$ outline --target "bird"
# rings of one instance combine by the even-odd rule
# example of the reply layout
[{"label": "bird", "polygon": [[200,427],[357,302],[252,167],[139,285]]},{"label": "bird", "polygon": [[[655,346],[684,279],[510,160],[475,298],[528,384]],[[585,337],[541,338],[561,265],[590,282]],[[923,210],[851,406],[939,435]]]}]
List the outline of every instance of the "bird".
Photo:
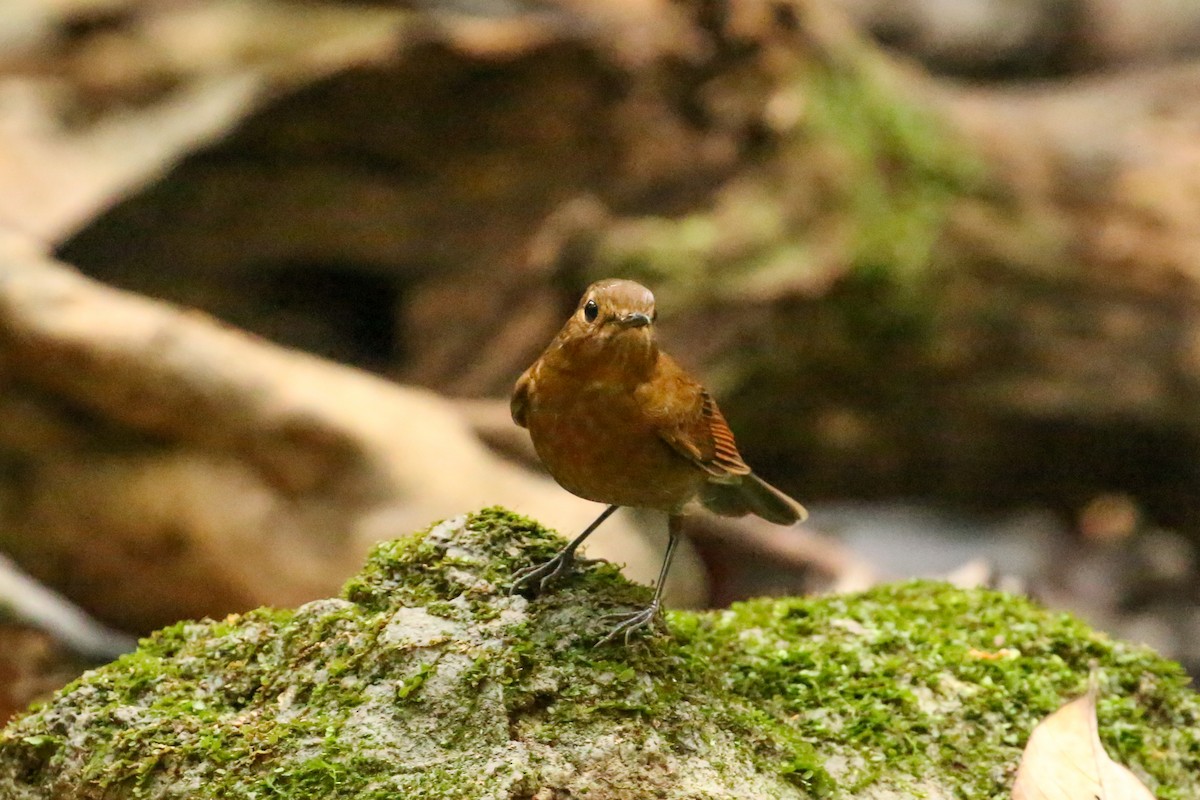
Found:
[{"label": "bird", "polygon": [[667,512],[668,541],[650,606],[624,617],[597,646],[623,635],[627,645],[634,631],[653,624],[660,612],[663,586],[683,530],[684,517],[702,509],[722,516],[756,515],[775,524],[790,525],[803,521],[808,513],[800,503],[755,475],[739,453],[734,436],[711,394],[658,346],[655,326],[657,314],[653,292],[635,281],[609,278],[590,284],[558,334],[516,382],[509,407],[515,423],[528,429],[535,451],[552,477],[568,492],[606,506],[603,512],[551,560],[516,572],[512,587],[514,593],[535,582],[540,593],[553,581],[597,560],[576,557],[579,546],[621,506]]}]

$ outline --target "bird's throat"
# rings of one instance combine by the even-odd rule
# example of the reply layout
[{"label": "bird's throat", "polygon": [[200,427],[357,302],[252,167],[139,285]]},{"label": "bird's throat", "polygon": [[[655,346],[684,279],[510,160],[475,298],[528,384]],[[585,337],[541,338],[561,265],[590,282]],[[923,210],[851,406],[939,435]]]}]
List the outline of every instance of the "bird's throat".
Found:
[{"label": "bird's throat", "polygon": [[659,356],[658,347],[652,336],[637,330],[627,330],[607,337],[591,336],[567,339],[552,354],[548,352],[545,356],[550,356],[550,366],[554,369],[586,376],[589,382],[606,382],[635,385],[645,380],[652,374]]}]

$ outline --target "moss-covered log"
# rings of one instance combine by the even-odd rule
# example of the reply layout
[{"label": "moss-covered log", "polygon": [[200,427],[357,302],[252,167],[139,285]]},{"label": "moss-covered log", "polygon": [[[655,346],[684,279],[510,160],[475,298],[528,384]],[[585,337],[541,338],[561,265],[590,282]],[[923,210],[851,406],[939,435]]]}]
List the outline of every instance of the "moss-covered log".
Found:
[{"label": "moss-covered log", "polygon": [[671,613],[668,633],[625,646],[593,646],[611,623],[603,615],[646,601],[647,593],[609,566],[594,567],[535,599],[507,594],[511,571],[550,554],[561,540],[529,520],[493,509],[436,525],[424,533],[381,545],[339,599],[168,628],[145,640],[138,651],[89,674],[0,733],[0,795],[21,800],[112,798],[763,798],[1006,797],[1021,747],[1035,722],[1085,687],[1090,666],[1098,665],[1107,688],[1098,713],[1107,749],[1145,779],[1161,800],[1195,797],[1200,788],[1200,704],[1177,666],[1009,595],[922,583],[897,585],[854,596],[754,601],[718,613]]}]

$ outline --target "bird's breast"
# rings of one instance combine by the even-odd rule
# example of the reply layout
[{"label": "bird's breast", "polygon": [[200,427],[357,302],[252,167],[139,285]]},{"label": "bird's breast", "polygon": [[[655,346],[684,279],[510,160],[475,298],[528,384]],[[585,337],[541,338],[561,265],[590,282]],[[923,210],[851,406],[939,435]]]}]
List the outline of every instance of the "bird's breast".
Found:
[{"label": "bird's breast", "polygon": [[635,399],[634,386],[558,373],[539,376],[531,396],[527,425],[537,453],[553,477],[567,490],[587,499],[603,503],[677,511],[693,498],[702,486],[704,474],[663,442]]}]

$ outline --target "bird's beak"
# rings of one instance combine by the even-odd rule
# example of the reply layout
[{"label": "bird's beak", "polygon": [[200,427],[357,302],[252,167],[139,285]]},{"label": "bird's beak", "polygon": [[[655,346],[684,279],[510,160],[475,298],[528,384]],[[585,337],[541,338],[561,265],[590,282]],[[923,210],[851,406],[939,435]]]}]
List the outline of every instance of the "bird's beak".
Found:
[{"label": "bird's beak", "polygon": [[633,328],[639,328],[651,324],[651,317],[641,312],[637,312],[620,317],[619,322],[622,327]]}]

